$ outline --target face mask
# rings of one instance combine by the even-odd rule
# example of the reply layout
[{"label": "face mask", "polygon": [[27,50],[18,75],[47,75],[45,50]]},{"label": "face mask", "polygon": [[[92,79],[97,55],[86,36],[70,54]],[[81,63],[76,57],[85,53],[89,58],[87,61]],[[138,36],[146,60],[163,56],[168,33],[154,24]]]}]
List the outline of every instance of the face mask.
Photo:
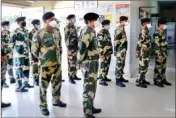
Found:
[{"label": "face mask", "polygon": [[41,25],[37,25],[36,28],[39,29],[41,28]]},{"label": "face mask", "polygon": [[147,24],[147,28],[150,29],[152,27],[151,24]]},{"label": "face mask", "polygon": [[57,24],[58,23],[54,20],[49,23],[49,24],[52,28],[56,28]]},{"label": "face mask", "polygon": [[94,24],[95,27],[99,27],[100,25],[101,24],[97,21],[95,21]]},{"label": "face mask", "polygon": [[129,25],[128,24],[128,22],[125,22],[125,26]]},{"label": "face mask", "polygon": [[167,25],[164,25],[163,29],[167,29]]},{"label": "face mask", "polygon": [[22,25],[20,26],[25,27],[26,26],[26,22],[24,22],[20,24]]},{"label": "face mask", "polygon": [[72,20],[72,23],[76,23],[76,19],[74,17]]},{"label": "face mask", "polygon": [[106,26],[108,27],[105,29],[110,30],[110,26]]},{"label": "face mask", "polygon": [[10,27],[8,26],[4,26],[2,29],[2,31],[5,30],[9,31]]}]

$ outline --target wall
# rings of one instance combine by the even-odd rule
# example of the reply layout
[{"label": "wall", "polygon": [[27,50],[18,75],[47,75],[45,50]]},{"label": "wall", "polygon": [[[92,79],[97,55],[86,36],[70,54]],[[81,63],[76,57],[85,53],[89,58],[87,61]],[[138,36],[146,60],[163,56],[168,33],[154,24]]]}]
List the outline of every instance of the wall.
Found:
[{"label": "wall", "polygon": [[31,6],[32,7],[43,7],[44,8],[44,12],[52,11],[53,7],[53,5],[55,1],[36,1],[38,2],[33,2]]}]

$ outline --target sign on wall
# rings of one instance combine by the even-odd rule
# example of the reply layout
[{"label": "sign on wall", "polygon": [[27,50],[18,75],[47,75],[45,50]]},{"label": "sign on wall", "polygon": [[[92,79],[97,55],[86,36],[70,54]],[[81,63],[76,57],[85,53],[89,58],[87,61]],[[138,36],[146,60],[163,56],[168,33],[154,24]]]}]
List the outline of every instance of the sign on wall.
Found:
[{"label": "sign on wall", "polygon": [[119,20],[120,16],[124,16],[128,17],[128,23],[130,20],[130,5],[128,4],[117,4],[116,7],[116,21],[117,25],[120,21]]},{"label": "sign on wall", "polygon": [[75,9],[80,9],[93,8],[97,8],[98,4],[98,1],[75,1],[74,3]]}]

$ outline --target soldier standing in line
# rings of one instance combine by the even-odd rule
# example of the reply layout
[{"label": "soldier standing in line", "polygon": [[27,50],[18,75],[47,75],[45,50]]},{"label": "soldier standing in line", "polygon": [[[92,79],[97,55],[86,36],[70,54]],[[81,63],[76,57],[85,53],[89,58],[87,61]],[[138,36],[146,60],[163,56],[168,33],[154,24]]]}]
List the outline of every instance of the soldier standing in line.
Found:
[{"label": "soldier standing in line", "polygon": [[[5,47],[7,52],[6,53],[7,60],[8,58],[8,56],[11,51],[9,50],[8,45],[9,40],[10,36],[9,27],[9,21],[3,21],[1,24],[2,29],[1,32],[1,46],[2,44],[4,49]],[[3,82],[3,86],[4,88],[8,88],[9,87],[6,82],[6,77],[4,77],[3,80],[0,80]],[[5,68],[7,69],[7,62],[6,64],[5,62],[6,66]],[[5,72],[7,71],[5,70],[4,70]],[[2,50],[2,47],[1,48]]]},{"label": "soldier standing in line", "polygon": [[26,92],[29,91],[25,88],[32,88],[35,86],[32,86],[28,83],[29,81],[30,61],[29,63],[29,47],[28,30],[24,27],[26,27],[26,20],[25,22],[26,17],[18,17],[16,20],[19,26],[13,32],[9,42],[9,47],[16,52],[15,63],[16,73],[15,71],[16,77],[16,83],[17,85],[16,92]]},{"label": "soldier standing in line", "polygon": [[166,65],[168,54],[167,49],[168,51],[168,45],[166,32],[167,24],[166,26],[167,22],[165,19],[160,18],[158,21],[158,28],[156,32],[154,33],[155,49],[155,55],[156,53],[155,61],[154,78],[154,84],[159,87],[164,87],[164,85],[166,85],[171,86],[171,82],[170,84],[166,79]]},{"label": "soldier standing in line", "polygon": [[41,75],[40,91],[40,108],[43,115],[49,115],[48,107],[46,98],[47,92],[48,87],[50,82],[52,83],[52,87],[53,89],[52,93],[53,97],[53,105],[56,106],[62,107],[66,107],[66,104],[61,101],[60,98],[61,92],[60,94],[62,81],[61,76],[61,36],[59,30],[59,25],[56,18],[55,19],[55,14],[51,12],[46,12],[43,16],[42,18],[44,22],[44,28],[40,31],[33,37],[32,46],[32,52],[35,57],[39,59],[40,63]]},{"label": "soldier standing in line", "polygon": [[124,79],[123,77],[125,64],[126,55],[127,47],[127,39],[125,30],[124,26],[125,28],[125,25],[127,25],[128,18],[125,16],[121,16],[120,19],[120,25],[118,26],[117,27],[115,31],[114,48],[114,55],[115,55],[117,60],[116,61],[116,68],[115,72],[116,80],[116,85],[121,87],[125,87],[125,84],[122,82],[129,82],[129,81]]},{"label": "soldier standing in line", "polygon": [[110,32],[109,33],[110,26],[110,22],[109,20],[105,20],[102,22],[102,26],[103,28],[97,35],[98,41],[98,45],[100,52],[100,68],[99,72],[100,72],[99,74],[100,84],[104,86],[108,86],[108,84],[106,82],[107,80],[108,82],[112,80],[110,79],[108,79],[107,76],[109,69],[111,58],[111,54],[113,54],[113,48],[112,46]]},{"label": "soldier standing in line", "polygon": [[97,20],[99,17],[99,15],[95,13],[86,13],[84,17],[85,23],[87,26],[81,31],[80,36],[78,54],[78,63],[82,69],[83,75],[84,75],[83,94],[83,108],[84,114],[86,117],[87,118],[96,118],[91,114],[100,113],[101,111],[101,109],[96,109],[94,106],[94,102],[96,91],[97,83],[98,65],[99,53],[98,46],[98,42],[96,36],[95,27],[99,24]]},{"label": "soldier standing in line", "polygon": [[[8,42],[4,42],[4,40],[1,40],[1,91],[2,93],[2,88],[4,85],[3,86],[4,82],[7,69],[7,65],[8,57],[7,56],[10,51],[10,47],[9,49],[6,44]],[[11,103],[5,103],[1,101],[1,108],[5,108],[11,106]],[[7,29],[3,26],[5,26],[9,24],[9,22],[7,21],[2,22],[1,24],[3,27],[3,28]],[[6,31],[4,29],[1,33],[2,36],[9,34],[5,32]],[[3,34],[4,33],[6,34]]]},{"label": "soldier standing in line", "polygon": [[151,83],[145,80],[145,78],[146,73],[147,73],[150,60],[151,50],[151,38],[149,32],[150,27],[151,29],[151,22],[149,18],[144,18],[142,19],[141,20],[142,29],[139,35],[138,42],[137,41],[136,55],[137,59],[139,56],[139,76],[137,80],[135,81],[137,82],[136,86],[144,88],[147,88],[147,84],[148,85]]},{"label": "soldier standing in line", "polygon": [[[31,56],[32,60],[31,58],[32,70],[32,75],[34,80],[32,81],[34,81],[34,85],[38,86],[39,84],[39,63],[37,58],[31,53]],[[30,46],[30,52],[31,50],[32,39],[36,32],[37,33],[40,29],[40,20],[36,19],[32,21],[31,24],[32,24],[34,28],[33,27],[32,32],[31,30],[29,34]]]},{"label": "soldier standing in line", "polygon": [[74,24],[76,21],[75,16],[76,15],[72,14],[68,16],[67,19],[69,23],[65,28],[64,30],[65,34],[65,40],[67,48],[68,64],[68,71],[69,81],[70,83],[74,84],[77,83],[73,80],[81,80],[81,78],[78,78],[76,74],[77,74],[76,64],[77,60],[78,43],[78,39],[77,30]]}]

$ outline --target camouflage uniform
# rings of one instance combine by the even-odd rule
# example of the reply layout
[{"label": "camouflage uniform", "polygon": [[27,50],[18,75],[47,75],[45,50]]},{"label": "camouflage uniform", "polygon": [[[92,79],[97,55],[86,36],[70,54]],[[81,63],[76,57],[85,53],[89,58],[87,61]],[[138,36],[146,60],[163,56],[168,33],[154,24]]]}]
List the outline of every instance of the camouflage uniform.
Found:
[{"label": "camouflage uniform", "polygon": [[74,78],[76,76],[77,72],[76,65],[77,57],[78,43],[78,39],[76,27],[75,28],[74,24],[69,24],[65,27],[64,32],[65,30],[65,40],[67,48],[68,62],[68,75],[69,77],[73,77]]},{"label": "camouflage uniform", "polygon": [[123,76],[125,64],[126,55],[127,47],[127,42],[126,33],[124,27],[120,26],[118,26],[115,31],[114,47],[114,51],[116,54],[116,59],[117,57],[116,64],[116,68],[115,72],[116,78],[117,80],[121,80]]},{"label": "camouflage uniform", "polygon": [[[166,80],[166,73],[165,75],[166,69],[166,63],[168,55],[167,49],[168,51],[168,44],[166,38],[166,31],[162,31],[159,29],[154,33],[155,47],[155,55],[156,53],[155,62],[154,77],[154,81],[158,83],[162,83],[161,82]],[[162,56],[163,60],[161,61],[159,60],[159,56]]]},{"label": "camouflage uniform", "polygon": [[[31,53],[31,59],[32,57],[31,61],[32,67],[32,72],[34,80],[34,81],[39,79],[39,63],[37,58]],[[33,30],[29,33],[30,47],[30,51],[31,49],[32,39],[36,32],[37,34],[38,30],[34,29],[31,29]]]},{"label": "camouflage uniform", "polygon": [[84,78],[84,83],[83,88],[84,86],[83,95],[83,107],[85,115],[91,115],[92,113],[92,109],[93,107],[96,90],[97,84],[98,64],[99,55],[98,46],[98,42],[97,42],[95,30],[87,26],[87,27],[82,30],[80,34],[79,48],[78,53],[78,63],[81,64],[83,74]]},{"label": "camouflage uniform", "polygon": [[17,90],[18,89],[22,89],[26,87],[27,84],[28,86],[29,76],[30,67],[29,58],[29,48],[28,31],[25,29],[23,29],[19,27],[17,28],[16,28],[12,34],[11,38],[10,39],[9,44],[10,48],[16,52],[15,62],[15,66],[16,72],[15,71],[16,77]]},{"label": "camouflage uniform", "polygon": [[98,41],[98,45],[100,52],[100,56],[104,56],[103,60],[101,57],[100,60],[100,69],[99,71],[101,77],[102,75],[103,80],[100,81],[104,81],[107,77],[107,76],[109,69],[111,59],[111,55],[113,52],[111,40],[111,37],[109,31],[106,29],[102,29],[97,35]]},{"label": "camouflage uniform", "polygon": [[[7,57],[8,59],[8,55],[11,51],[9,47],[8,46],[9,36],[10,38],[9,34],[10,36],[10,32],[6,30],[5,31],[1,31],[1,57]],[[7,62],[2,62],[1,60],[1,83],[4,83],[6,81],[6,77],[5,77],[7,69]]]},{"label": "camouflage uniform", "polygon": [[50,31],[46,29],[41,29],[33,38],[32,48],[32,52],[35,57],[39,59],[40,63],[40,67],[41,71],[40,73],[42,77],[41,76],[40,91],[40,107],[44,109],[47,108],[47,103],[46,99],[47,91],[49,84],[51,81],[53,90],[52,94],[54,98],[53,101],[54,99],[53,103],[56,104],[60,102],[60,98],[61,82],[62,81],[61,78],[61,36],[59,30]]},{"label": "camouflage uniform", "polygon": [[140,34],[139,33],[139,37],[138,39],[136,51],[138,51],[140,55],[139,58],[139,82],[141,82],[145,81],[145,76],[148,70],[149,62],[150,62],[151,46],[151,38],[149,32],[149,30],[144,28],[142,28],[142,30]]}]

